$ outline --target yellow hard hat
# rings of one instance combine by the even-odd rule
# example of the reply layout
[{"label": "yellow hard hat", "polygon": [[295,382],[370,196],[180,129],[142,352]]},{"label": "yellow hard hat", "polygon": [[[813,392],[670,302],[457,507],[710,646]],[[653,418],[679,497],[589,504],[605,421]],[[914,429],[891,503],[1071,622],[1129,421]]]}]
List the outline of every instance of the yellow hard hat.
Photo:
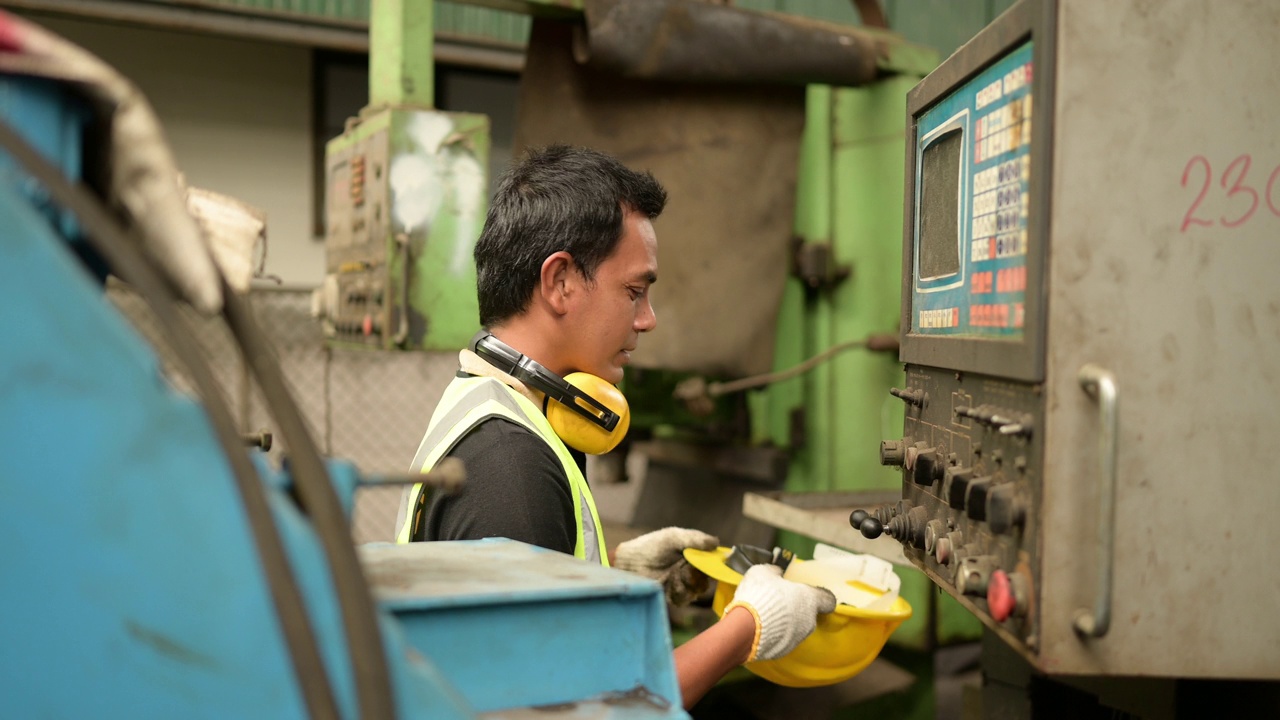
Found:
[{"label": "yellow hard hat", "polygon": [[[888,638],[901,623],[912,616],[912,608],[905,599],[898,597],[887,610],[867,610],[839,604],[833,613],[819,615],[815,631],[788,654],[778,659],[751,662],[744,665],[749,671],[776,684],[791,687],[814,687],[834,684],[851,678],[859,673],[877,657]],[[691,565],[718,582],[713,601],[713,610],[720,616],[732,599],[743,576],[724,563],[732,549],[721,547],[711,551],[685,549],[684,555]],[[801,559],[793,559],[792,563],[803,563]]]}]

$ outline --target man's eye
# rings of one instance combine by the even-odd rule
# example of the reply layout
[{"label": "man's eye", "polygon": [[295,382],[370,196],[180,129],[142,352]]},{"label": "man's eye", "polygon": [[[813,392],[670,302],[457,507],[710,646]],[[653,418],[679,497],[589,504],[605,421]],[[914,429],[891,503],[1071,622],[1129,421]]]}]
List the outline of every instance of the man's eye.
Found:
[{"label": "man's eye", "polygon": [[643,290],[631,287],[628,287],[627,290],[630,297],[632,301],[638,300],[643,294]]}]

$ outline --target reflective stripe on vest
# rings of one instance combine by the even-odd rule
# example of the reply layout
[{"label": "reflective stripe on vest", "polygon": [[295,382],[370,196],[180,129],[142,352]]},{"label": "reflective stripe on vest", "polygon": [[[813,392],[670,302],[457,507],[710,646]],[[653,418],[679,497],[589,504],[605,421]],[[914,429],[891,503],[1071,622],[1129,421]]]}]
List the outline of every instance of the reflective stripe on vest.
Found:
[{"label": "reflective stripe on vest", "polygon": [[[428,472],[453,449],[469,431],[488,418],[501,417],[524,427],[545,441],[552,448],[560,462],[568,480],[573,500],[576,525],[574,555],[581,559],[608,565],[606,548],[593,498],[583,475],[568,448],[552,429],[544,416],[529,399],[496,379],[483,377],[454,378],[447,388],[435,412],[410,468],[411,472]],[[424,488],[422,484],[416,484],[406,490],[402,497],[397,518],[396,543],[408,543],[410,539],[415,511]]]}]

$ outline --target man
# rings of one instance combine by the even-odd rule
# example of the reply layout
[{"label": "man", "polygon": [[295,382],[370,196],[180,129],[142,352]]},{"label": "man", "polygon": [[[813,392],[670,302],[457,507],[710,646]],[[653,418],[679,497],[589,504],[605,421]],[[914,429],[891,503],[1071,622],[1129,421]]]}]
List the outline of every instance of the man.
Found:
[{"label": "man", "polygon": [[[481,324],[501,343],[559,377],[580,371],[618,384],[641,335],[657,326],[648,291],[658,277],[656,237],[652,223],[665,207],[666,192],[650,174],[631,171],[611,157],[586,149],[555,146],[531,153],[509,170],[499,185],[475,251]],[[460,354],[460,371],[436,410],[413,465],[415,471],[427,471],[445,455],[463,460],[468,480],[459,493],[422,499],[420,491],[410,492],[402,506],[396,540],[455,540],[505,537],[574,555],[587,561],[609,564],[598,517],[584,476],[585,456],[570,450],[546,421],[546,396],[468,349]],[[763,566],[750,569],[721,621],[675,651],[675,663],[685,707],[690,707],[724,674],[744,661],[784,656],[813,630],[818,612],[832,612],[835,600],[829,592],[785,581],[777,567]],[[685,547],[715,548],[717,539],[695,530],[667,528],[618,545],[614,565],[658,579],[674,602],[688,601],[693,593],[682,554]]]}]

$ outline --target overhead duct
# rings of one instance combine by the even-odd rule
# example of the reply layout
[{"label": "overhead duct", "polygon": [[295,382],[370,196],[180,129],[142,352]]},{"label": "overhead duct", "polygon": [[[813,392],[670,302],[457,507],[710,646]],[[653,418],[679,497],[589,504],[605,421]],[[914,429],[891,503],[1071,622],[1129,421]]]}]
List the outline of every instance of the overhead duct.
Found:
[{"label": "overhead duct", "polygon": [[727,6],[683,0],[655,0],[631,3],[621,0],[585,0],[586,24],[575,31],[574,55],[578,62],[625,77],[711,83],[825,84],[847,86],[863,86],[878,77],[882,60],[888,60],[891,45],[901,38],[795,16],[746,10]]}]

